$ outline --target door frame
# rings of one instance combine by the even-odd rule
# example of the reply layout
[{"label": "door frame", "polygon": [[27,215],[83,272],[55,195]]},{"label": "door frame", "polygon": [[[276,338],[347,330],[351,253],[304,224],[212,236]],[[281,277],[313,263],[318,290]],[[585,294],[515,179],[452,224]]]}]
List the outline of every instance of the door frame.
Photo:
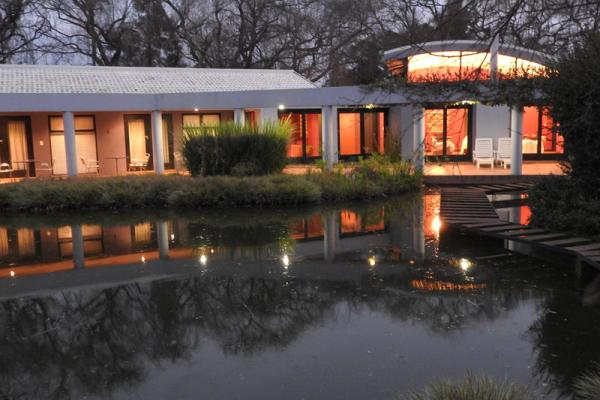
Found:
[{"label": "door frame", "polygon": [[[306,164],[313,163],[317,160],[322,159],[323,155],[322,146],[323,148],[323,139],[322,118],[322,114],[321,109],[314,109],[308,108],[306,109],[296,109],[282,110],[278,111],[278,121],[283,116],[287,114],[299,114],[300,116],[301,125],[302,153],[302,157],[287,157],[287,160],[293,162]],[[321,120],[320,135],[320,139],[321,145],[318,156],[307,156],[306,147],[306,114],[318,114]]]},{"label": "door frame", "polygon": [[[442,105],[433,105],[424,108],[424,111],[429,110],[436,110],[443,109],[443,140],[442,138],[443,151],[441,155],[425,155],[425,161],[437,161],[446,159],[451,162],[472,161],[474,122],[474,110],[473,106],[469,104],[468,105],[458,104],[459,105],[450,104]],[[447,109],[467,109],[467,149],[466,154],[452,155],[447,155]],[[426,128],[425,121],[425,114],[424,112],[423,117],[424,130]],[[425,140],[427,136],[425,132]],[[425,149],[425,143],[423,145]]]},{"label": "door frame", "polygon": [[[147,151],[150,155],[150,156],[146,170],[153,171],[154,169],[154,163],[153,146],[151,130],[151,118],[150,114],[124,114],[124,128],[125,136],[126,152],[126,156],[127,166],[129,165],[130,157],[129,129],[129,123],[131,120],[142,119],[144,122],[144,127],[146,147]],[[129,166],[127,169],[129,170]]]}]

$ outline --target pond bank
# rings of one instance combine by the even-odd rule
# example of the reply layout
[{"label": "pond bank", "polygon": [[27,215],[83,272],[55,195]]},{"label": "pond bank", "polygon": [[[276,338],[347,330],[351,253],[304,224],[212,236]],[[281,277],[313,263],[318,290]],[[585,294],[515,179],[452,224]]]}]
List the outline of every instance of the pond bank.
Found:
[{"label": "pond bank", "polygon": [[417,175],[387,173],[380,171],[354,172],[349,174],[335,173],[310,174],[302,176],[294,176],[281,174],[251,177],[229,177],[139,176],[100,178],[81,178],[58,181],[28,181],[0,186],[0,208],[4,213],[21,212],[50,213],[60,211],[113,210],[147,208],[247,207],[258,206],[283,206],[366,200],[391,196],[418,190],[421,184],[421,177]]}]

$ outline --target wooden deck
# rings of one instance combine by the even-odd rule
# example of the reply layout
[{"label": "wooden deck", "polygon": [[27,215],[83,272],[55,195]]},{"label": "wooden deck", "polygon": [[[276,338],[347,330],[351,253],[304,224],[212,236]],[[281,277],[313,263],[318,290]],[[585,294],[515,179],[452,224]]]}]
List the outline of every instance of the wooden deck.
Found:
[{"label": "wooden deck", "polygon": [[588,238],[576,237],[566,233],[553,232],[543,229],[519,224],[501,220],[486,195],[510,190],[522,190],[526,186],[511,184],[507,185],[483,185],[478,187],[458,188],[441,188],[441,202],[440,215],[443,222],[460,229],[491,237],[523,243],[547,252],[555,252],[573,256],[579,261],[600,269],[600,244]]}]

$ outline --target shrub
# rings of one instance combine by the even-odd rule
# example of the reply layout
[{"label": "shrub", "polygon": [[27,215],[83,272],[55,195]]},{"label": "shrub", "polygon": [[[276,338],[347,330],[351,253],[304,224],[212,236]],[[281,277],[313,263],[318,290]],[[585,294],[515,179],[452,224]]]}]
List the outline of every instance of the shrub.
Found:
[{"label": "shrub", "polygon": [[585,194],[575,180],[567,176],[550,176],[544,178],[531,189],[529,195],[529,203],[532,213],[531,224],[553,230],[571,232],[577,234],[600,237],[600,196]]},{"label": "shrub", "polygon": [[243,125],[231,122],[222,123],[216,126],[186,127],[183,142],[183,154],[187,167],[193,176],[235,175],[239,176],[258,175],[280,172],[286,166],[286,150],[291,130],[290,122],[268,122],[258,126],[249,124]]},{"label": "shrub", "polygon": [[536,396],[527,389],[516,384],[507,381],[497,382],[491,378],[486,376],[476,376],[468,375],[461,381],[454,382],[445,380],[431,385],[419,392],[412,392],[407,395],[399,397],[399,400],[505,400],[541,400],[541,398]]},{"label": "shrub", "polygon": [[577,398],[587,400],[595,400],[600,399],[600,365],[596,365],[593,369],[585,373],[575,380],[574,385],[574,390]]}]

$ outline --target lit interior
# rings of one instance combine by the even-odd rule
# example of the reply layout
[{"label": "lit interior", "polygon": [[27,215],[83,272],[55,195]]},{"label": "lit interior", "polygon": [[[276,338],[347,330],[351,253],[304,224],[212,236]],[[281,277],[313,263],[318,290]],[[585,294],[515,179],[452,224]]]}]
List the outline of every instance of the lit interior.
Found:
[{"label": "lit interior", "polygon": [[[423,81],[435,79],[458,80],[489,79],[491,57],[490,53],[484,52],[449,51],[435,52],[408,57],[408,67],[407,72],[409,81]],[[511,77],[539,75],[546,67],[535,62],[515,57],[498,54],[498,71],[500,76]],[[403,70],[400,68],[395,68],[394,72]]]},{"label": "lit interior", "polygon": [[449,108],[445,109],[425,109],[425,154],[429,156],[441,156],[445,155],[450,156],[466,155],[468,151],[468,137],[469,131],[468,127],[469,113],[469,108]]}]

